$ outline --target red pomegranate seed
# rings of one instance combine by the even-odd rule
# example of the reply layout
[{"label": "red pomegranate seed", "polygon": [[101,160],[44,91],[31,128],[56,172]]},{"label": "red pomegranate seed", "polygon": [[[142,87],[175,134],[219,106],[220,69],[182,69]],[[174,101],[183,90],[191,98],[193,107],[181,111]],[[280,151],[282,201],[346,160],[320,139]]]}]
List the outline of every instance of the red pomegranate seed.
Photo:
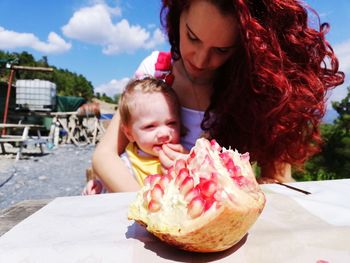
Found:
[{"label": "red pomegranate seed", "polygon": [[241,176],[242,175],[241,172],[241,168],[240,167],[235,165],[234,170],[235,175],[237,176]]},{"label": "red pomegranate seed", "polygon": [[189,176],[189,170],[186,168],[182,168],[177,175],[176,180],[175,178],[175,183],[178,185],[180,185],[183,181],[185,178]]},{"label": "red pomegranate seed", "polygon": [[227,162],[227,161],[231,159],[229,155],[229,152],[223,152],[219,154],[219,155],[225,165]]},{"label": "red pomegranate seed", "polygon": [[217,143],[215,139],[213,139],[210,141],[211,147],[213,150],[216,150],[220,152],[222,149],[222,147]]},{"label": "red pomegranate seed", "polygon": [[239,187],[242,187],[248,184],[250,182],[243,176],[235,176],[231,177],[236,183]]},{"label": "red pomegranate seed", "polygon": [[156,212],[160,210],[161,206],[162,205],[158,202],[154,200],[152,200],[149,202],[148,209],[151,212]]},{"label": "red pomegranate seed", "polygon": [[189,203],[188,208],[188,213],[190,216],[190,217],[194,219],[195,218],[199,217],[204,211],[205,202],[204,201],[201,197],[196,197]]},{"label": "red pomegranate seed", "polygon": [[180,186],[180,192],[184,195],[186,195],[192,188],[193,190],[194,185],[194,181],[192,177],[191,176],[187,176],[183,181]]},{"label": "red pomegranate seed", "polygon": [[158,184],[157,183],[151,191],[151,199],[155,200],[156,201],[160,201],[164,194],[164,189],[163,191],[162,187]]},{"label": "red pomegranate seed", "polygon": [[211,180],[212,178],[212,174],[210,173],[206,173],[202,172],[199,176],[200,180],[202,181]]},{"label": "red pomegranate seed", "polygon": [[176,177],[176,175],[174,167],[170,167],[167,172],[167,174],[170,178],[171,176],[171,179]]},{"label": "red pomegranate seed", "polygon": [[187,165],[190,164],[195,157],[196,155],[194,151],[191,151],[187,159]]},{"label": "red pomegranate seed", "polygon": [[152,174],[154,175],[150,175],[145,178],[144,183],[146,185],[150,185],[152,187],[157,183],[158,183],[162,176],[163,175],[157,174]]},{"label": "red pomegranate seed", "polygon": [[232,159],[228,159],[225,164],[226,168],[229,170],[233,170],[235,167],[235,165]]},{"label": "red pomegranate seed", "polygon": [[205,202],[204,211],[205,211],[209,210],[215,201],[215,199],[213,198],[207,198],[206,200],[205,198]]},{"label": "red pomegranate seed", "polygon": [[196,197],[198,197],[200,193],[200,191],[198,187],[196,187],[192,188],[186,195],[185,193],[185,199],[188,203],[189,202]]},{"label": "red pomegranate seed", "polygon": [[200,189],[202,194],[206,197],[210,197],[214,195],[216,193],[217,189],[217,185],[214,181],[206,180],[202,180],[202,182],[200,182]]},{"label": "red pomegranate seed", "polygon": [[166,188],[172,179],[171,175],[167,174],[164,174],[161,178],[159,182],[160,186],[164,189]]},{"label": "red pomegranate seed", "polygon": [[177,175],[180,171],[182,169],[187,167],[186,161],[183,159],[178,159],[177,161],[176,159],[175,166],[175,172]]}]

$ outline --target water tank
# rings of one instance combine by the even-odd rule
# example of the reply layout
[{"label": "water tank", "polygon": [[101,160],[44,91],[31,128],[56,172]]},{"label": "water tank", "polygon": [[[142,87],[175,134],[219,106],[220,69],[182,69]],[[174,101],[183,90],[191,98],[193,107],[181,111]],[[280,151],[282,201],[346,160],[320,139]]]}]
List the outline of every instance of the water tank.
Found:
[{"label": "water tank", "polygon": [[34,80],[23,79],[16,81],[16,105],[21,108],[25,108],[31,110],[46,111],[53,110],[56,106],[56,84],[52,82],[45,80],[34,79]]}]

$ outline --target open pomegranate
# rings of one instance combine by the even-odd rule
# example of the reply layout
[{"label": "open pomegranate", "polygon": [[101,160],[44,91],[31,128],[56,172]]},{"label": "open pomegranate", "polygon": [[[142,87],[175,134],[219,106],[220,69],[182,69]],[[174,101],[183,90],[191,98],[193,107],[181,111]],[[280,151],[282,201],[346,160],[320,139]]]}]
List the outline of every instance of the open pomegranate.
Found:
[{"label": "open pomegranate", "polygon": [[231,247],[243,238],[263,210],[265,203],[265,197],[256,180],[251,167],[248,153],[242,154],[230,149],[221,148],[215,140],[209,141],[203,138],[197,140],[196,144],[185,159],[178,159],[166,175],[152,175],[148,176],[142,189],[138,192],[136,200],[130,205],[128,217],[145,226],[147,230],[162,240],[184,250],[200,252],[211,252],[222,251]]}]

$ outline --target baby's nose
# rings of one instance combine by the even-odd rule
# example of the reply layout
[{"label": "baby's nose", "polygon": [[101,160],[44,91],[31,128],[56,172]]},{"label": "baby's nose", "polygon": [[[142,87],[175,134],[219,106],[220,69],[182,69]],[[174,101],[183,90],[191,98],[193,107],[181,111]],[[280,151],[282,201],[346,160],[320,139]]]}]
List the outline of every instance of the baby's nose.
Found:
[{"label": "baby's nose", "polygon": [[160,131],[162,132],[158,132],[157,137],[157,143],[158,143],[162,144],[167,143],[171,141],[171,135],[169,131]]}]

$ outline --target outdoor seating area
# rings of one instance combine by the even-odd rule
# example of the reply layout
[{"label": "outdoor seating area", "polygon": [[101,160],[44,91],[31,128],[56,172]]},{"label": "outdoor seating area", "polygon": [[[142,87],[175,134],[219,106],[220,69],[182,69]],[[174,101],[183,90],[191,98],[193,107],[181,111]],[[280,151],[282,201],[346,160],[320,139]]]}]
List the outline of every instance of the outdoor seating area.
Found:
[{"label": "outdoor seating area", "polygon": [[[25,124],[5,124],[1,123],[0,126],[0,142],[2,153],[6,154],[6,149],[4,144],[7,143],[13,144],[17,146],[16,161],[20,159],[24,147],[28,146],[29,144],[38,145],[42,154],[44,153],[43,144],[46,144],[48,142],[48,138],[41,135],[41,130],[45,127],[41,125]],[[30,131],[33,131],[35,135],[31,135]]]},{"label": "outdoor seating area", "polygon": [[51,115],[53,117],[50,131],[49,138],[52,138],[53,145],[57,146],[61,143],[72,143],[78,146],[82,146],[87,144],[91,144],[95,145],[104,132],[105,129],[97,115],[93,114],[82,115],[77,111],[75,112],[52,112]]},{"label": "outdoor seating area", "polygon": [[14,72],[10,77],[8,83],[2,83],[0,95],[0,138],[1,154],[10,154],[15,153],[16,162],[23,157],[24,150],[30,146],[39,147],[41,155],[45,153],[45,148],[50,149],[57,147],[61,144],[73,144],[76,146],[84,146],[90,144],[95,145],[100,139],[105,131],[108,121],[101,117],[103,113],[112,116],[116,105],[108,105],[107,111],[102,107],[106,105],[102,101],[94,102],[89,102],[85,99],[81,97],[71,96],[58,96],[56,93],[56,84],[50,81],[34,79],[35,80],[17,80],[13,86],[12,82]]},{"label": "outdoor seating area", "polygon": [[73,144],[76,146],[84,146],[90,144],[95,145],[101,138],[105,131],[105,126],[104,121],[94,114],[82,115],[77,111],[71,112],[58,112],[36,113],[31,113],[35,116],[39,115],[49,120],[49,125],[24,122],[20,121],[17,123],[0,123],[0,138],[1,154],[10,154],[6,149],[5,144],[11,144],[15,150],[10,152],[15,152],[16,156],[16,161],[20,159],[25,148],[29,146],[39,147],[41,154],[45,154],[45,148],[51,149],[55,147],[59,147],[60,144]]}]

